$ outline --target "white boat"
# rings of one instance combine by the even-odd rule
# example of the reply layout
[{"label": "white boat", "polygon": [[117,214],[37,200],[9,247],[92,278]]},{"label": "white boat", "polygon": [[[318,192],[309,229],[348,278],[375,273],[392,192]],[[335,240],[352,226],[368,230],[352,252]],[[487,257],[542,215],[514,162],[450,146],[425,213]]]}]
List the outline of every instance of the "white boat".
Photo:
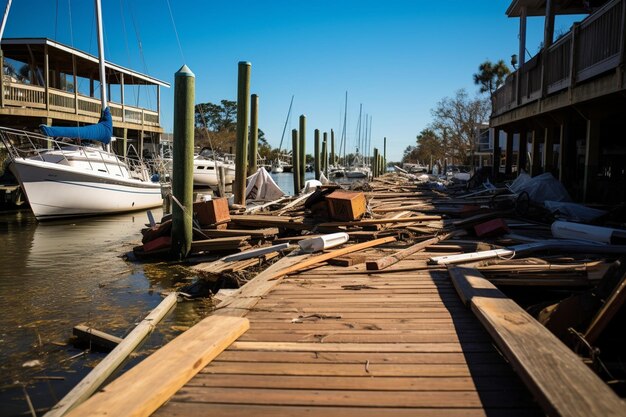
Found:
[{"label": "white boat", "polygon": [[278,173],[283,173],[284,171],[284,165],[286,165],[286,163],[279,159],[277,159],[273,161],[271,167],[271,173],[277,174]]},{"label": "white boat", "polygon": [[97,215],[139,210],[162,205],[161,187],[158,176],[152,175],[143,161],[120,157],[97,146],[84,146],[56,141],[43,135],[0,127],[0,137],[9,151],[12,161],[10,168],[18,180],[27,197],[35,217],[39,220],[70,217]]},{"label": "white boat", "polygon": [[193,177],[194,185],[202,187],[217,187],[219,182],[218,177],[218,172],[221,166],[224,166],[225,180],[225,184],[232,184],[235,177],[235,163],[228,155],[221,157],[214,156],[213,152],[208,148],[203,148],[199,154],[194,157]]},{"label": "white boat", "polygon": [[[0,136],[7,149],[12,160],[11,168],[25,193],[35,216],[38,220],[57,218],[96,215],[138,210],[162,205],[161,187],[157,177],[152,178],[145,164],[139,158],[133,163],[128,158],[121,158],[103,148],[111,142],[113,128],[111,114],[108,107],[106,82],[101,82],[101,118],[99,124],[80,127],[41,127],[47,136],[6,128],[0,128]],[[100,1],[96,0],[100,80],[106,80]],[[70,139],[71,143],[53,140],[52,137],[89,139],[82,142]],[[85,141],[91,146],[81,146]]]},{"label": "white boat", "polygon": [[345,171],[345,176],[348,178],[369,178],[370,174],[370,171],[368,167],[354,167]]}]

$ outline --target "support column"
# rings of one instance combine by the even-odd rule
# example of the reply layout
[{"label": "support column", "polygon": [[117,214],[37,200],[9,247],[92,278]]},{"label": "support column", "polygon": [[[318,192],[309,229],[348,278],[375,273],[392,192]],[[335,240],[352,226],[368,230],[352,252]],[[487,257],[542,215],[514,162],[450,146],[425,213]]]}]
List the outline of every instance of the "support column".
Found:
[{"label": "support column", "polygon": [[518,177],[522,170],[526,171],[527,155],[527,143],[528,137],[527,132],[525,129],[520,132],[519,146],[518,157]]},{"label": "support column", "polygon": [[544,138],[544,143],[543,162],[544,172],[549,172],[555,175],[554,156],[553,148],[555,139],[555,133],[556,129],[553,127],[545,128]]},{"label": "support column", "polygon": [[127,128],[123,128],[123,156],[126,157],[127,155],[127,150],[128,134],[128,130]]},{"label": "support column", "polygon": [[523,66],[525,62],[526,48],[526,37],[527,15],[527,7],[522,5],[520,16],[519,41],[519,57],[518,55],[519,69]]},{"label": "support column", "polygon": [[[4,80],[0,78],[0,108],[4,107],[5,96],[4,89],[5,91],[4,84]],[[0,70],[4,71],[4,59],[3,52],[0,48]]]},{"label": "support column", "polygon": [[594,179],[598,171],[600,154],[600,130],[601,126],[599,120],[587,120],[586,139],[585,169],[584,176],[584,181],[583,198],[584,202],[590,202],[593,198],[592,188],[594,184]]},{"label": "support column", "polygon": [[306,116],[301,114],[299,121],[299,139],[300,137],[299,146],[300,170],[300,184],[302,188],[305,182],[306,160]]},{"label": "support column", "polygon": [[314,163],[315,179],[318,180],[320,179],[321,165],[320,142],[320,134],[319,129],[315,129],[314,132]]},{"label": "support column", "polygon": [[495,127],[494,131],[493,154],[493,163],[492,161],[493,174],[492,174],[494,182],[498,182],[500,171],[499,173],[500,165],[501,151],[499,138],[500,134],[500,129]]},{"label": "support column", "polygon": [[120,73],[120,86],[121,102],[122,118],[122,122],[126,122],[125,111],[125,84],[124,73]]},{"label": "support column", "polygon": [[175,75],[174,120],[174,135],[176,139],[173,144],[174,148],[172,188],[172,195],[177,200],[172,203],[172,235],[171,256],[175,259],[182,259],[186,258],[191,248],[192,236],[193,173],[194,139],[195,76],[187,66],[183,66]]},{"label": "support column", "polygon": [[250,105],[249,100],[251,63],[242,61],[238,65],[237,125],[236,132],[237,141],[236,145],[235,166],[236,171],[233,185],[234,203],[245,206],[245,199],[246,179],[248,156],[248,143],[249,113]]},{"label": "support column", "polygon": [[322,165],[321,167],[322,171],[326,177],[327,179],[328,177],[328,136],[327,132],[323,132],[323,138],[321,151],[322,157],[321,161]]},{"label": "support column", "polygon": [[505,176],[507,179],[511,176],[512,172],[513,154],[513,150],[514,134],[508,130],[506,133],[506,143],[505,166]]},{"label": "support column", "polygon": [[[44,50],[44,71],[45,93],[45,103],[46,111],[49,112],[50,108],[49,109],[50,104],[49,79],[49,74],[50,70],[49,65],[49,52],[48,47],[49,46],[45,45]],[[4,71],[3,67],[1,70]]]},{"label": "support column", "polygon": [[542,141],[541,134],[542,132],[534,128],[531,134],[532,134],[532,142],[531,150],[532,154],[531,158],[530,175],[534,177],[535,176],[540,174],[541,168],[541,163],[542,161],[539,155],[540,153],[540,145]]},{"label": "support column", "polygon": [[251,99],[251,111],[250,132],[250,136],[248,156],[248,168],[247,172],[249,176],[257,172],[257,165],[258,143],[258,94],[252,94]]},{"label": "support column", "polygon": [[565,125],[561,124],[558,129],[559,141],[558,167],[558,178],[561,183],[565,184],[565,180],[563,164],[565,159],[564,156],[566,148],[565,139]]},{"label": "support column", "polygon": [[379,149],[375,148],[373,150],[373,160],[372,173],[372,177],[375,178],[378,176],[378,169],[379,155],[378,150]]}]

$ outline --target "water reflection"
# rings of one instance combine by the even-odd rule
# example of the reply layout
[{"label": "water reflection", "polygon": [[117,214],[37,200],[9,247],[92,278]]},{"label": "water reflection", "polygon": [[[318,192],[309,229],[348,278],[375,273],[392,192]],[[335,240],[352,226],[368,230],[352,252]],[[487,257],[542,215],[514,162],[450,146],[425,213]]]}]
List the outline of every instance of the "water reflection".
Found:
[{"label": "water reflection", "polygon": [[[23,383],[36,409],[44,409],[51,406],[74,386],[104,355],[97,353],[71,358],[82,352],[67,343],[74,325],[84,323],[118,336],[123,336],[154,307],[161,301],[161,290],[168,289],[190,275],[186,269],[165,263],[149,264],[135,264],[124,261],[122,255],[140,243],[140,232],[147,220],[145,212],[111,216],[38,223],[28,211],[0,213],[0,237],[2,244],[0,255],[0,300],[3,310],[0,321],[0,416],[17,415],[28,411],[22,387]],[[128,366],[196,322],[210,311],[210,303],[180,303],[148,340]],[[154,211],[155,219],[161,216],[161,211]],[[50,376],[64,378],[46,380]]]}]

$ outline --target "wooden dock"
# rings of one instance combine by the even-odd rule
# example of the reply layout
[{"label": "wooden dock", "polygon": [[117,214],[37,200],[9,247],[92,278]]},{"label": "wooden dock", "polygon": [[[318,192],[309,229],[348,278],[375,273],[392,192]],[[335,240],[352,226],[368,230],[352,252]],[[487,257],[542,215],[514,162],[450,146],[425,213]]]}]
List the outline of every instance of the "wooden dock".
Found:
[{"label": "wooden dock", "polygon": [[[458,296],[446,270],[366,274],[362,265],[353,267],[324,266],[281,280],[266,280],[261,276],[233,303],[224,303],[216,314],[244,316],[250,320],[250,329],[193,378],[156,412],[157,416],[185,415],[238,416],[262,415],[359,416],[399,415],[494,416],[541,415],[541,411],[525,387],[494,346],[492,340]],[[394,269],[410,268],[427,255],[418,254],[395,264]]]},{"label": "wooden dock", "polygon": [[[214,312],[66,415],[70,417],[119,415],[124,416],[332,416],[436,416],[626,416],[626,404],[571,350],[473,268],[427,266],[426,259],[439,253],[431,251],[413,253],[383,271],[366,271],[364,263],[346,267],[317,264],[307,255],[285,256],[219,304]],[[359,258],[375,259],[399,252],[397,248],[369,249],[358,252]],[[305,272],[284,274],[307,264]],[[346,253],[348,246],[333,253]],[[315,259],[331,257],[325,254]]]}]

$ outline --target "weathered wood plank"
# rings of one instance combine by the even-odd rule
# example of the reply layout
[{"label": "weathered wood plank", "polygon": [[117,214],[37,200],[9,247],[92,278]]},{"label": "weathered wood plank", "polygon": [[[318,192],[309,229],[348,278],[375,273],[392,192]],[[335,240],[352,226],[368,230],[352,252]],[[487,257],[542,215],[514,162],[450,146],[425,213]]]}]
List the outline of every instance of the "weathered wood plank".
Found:
[{"label": "weathered wood plank", "polygon": [[477,271],[469,268],[450,267],[450,274],[463,300],[470,305],[472,310],[483,324],[507,358],[540,403],[547,414],[554,416],[626,416],[626,404],[566,346],[518,305],[503,294]]},{"label": "weathered wood plank", "polygon": [[181,387],[216,356],[248,329],[248,320],[244,318],[211,316],[203,320],[131,369],[100,392],[67,414],[68,417],[91,416],[148,416],[172,396]]},{"label": "weathered wood plank", "polygon": [[241,342],[237,341],[231,345],[231,349],[242,350],[267,351],[281,351],[346,352],[458,352],[493,352],[493,346],[489,343],[481,343],[469,342],[461,344],[457,342],[453,343],[325,343],[303,342]]}]

